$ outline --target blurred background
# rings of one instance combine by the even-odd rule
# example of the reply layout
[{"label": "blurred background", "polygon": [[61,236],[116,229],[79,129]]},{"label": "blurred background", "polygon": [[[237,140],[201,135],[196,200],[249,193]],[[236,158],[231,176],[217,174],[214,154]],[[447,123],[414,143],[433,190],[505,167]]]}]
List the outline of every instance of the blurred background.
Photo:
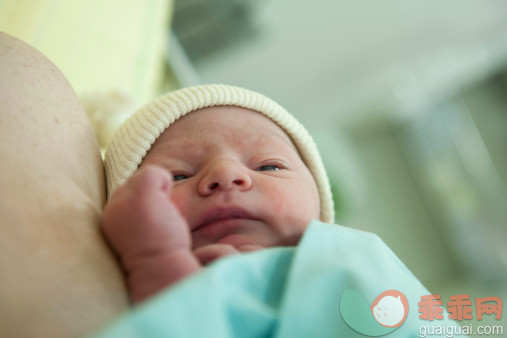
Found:
[{"label": "blurred background", "polygon": [[[496,296],[507,298],[507,1],[346,1],[234,0],[66,1],[53,0],[13,1],[1,0],[0,5],[0,29],[26,41],[45,53],[66,75],[80,97],[103,145],[119,123],[141,104],[166,91],[204,83],[227,83],[252,89],[271,97],[291,112],[309,129],[320,149],[331,178],[336,201],[337,223],[378,234],[432,293],[441,294],[445,302],[450,295],[470,294],[470,298]],[[488,316],[480,324],[499,324]],[[473,321],[462,321],[463,326],[477,322]]]}]

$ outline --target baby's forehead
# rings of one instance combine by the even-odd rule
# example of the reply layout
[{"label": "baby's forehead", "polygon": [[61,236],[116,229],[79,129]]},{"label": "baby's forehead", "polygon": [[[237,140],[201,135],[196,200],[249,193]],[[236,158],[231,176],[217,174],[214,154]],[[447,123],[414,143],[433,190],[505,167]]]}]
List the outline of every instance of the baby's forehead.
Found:
[{"label": "baby's forehead", "polygon": [[220,136],[227,140],[236,140],[239,142],[247,142],[255,140],[272,139],[282,140],[297,152],[297,149],[290,137],[278,124],[260,112],[236,106],[214,106],[193,111],[178,119],[161,133],[155,143],[159,143],[163,141],[174,143],[184,143],[188,141],[196,140],[216,139]]}]

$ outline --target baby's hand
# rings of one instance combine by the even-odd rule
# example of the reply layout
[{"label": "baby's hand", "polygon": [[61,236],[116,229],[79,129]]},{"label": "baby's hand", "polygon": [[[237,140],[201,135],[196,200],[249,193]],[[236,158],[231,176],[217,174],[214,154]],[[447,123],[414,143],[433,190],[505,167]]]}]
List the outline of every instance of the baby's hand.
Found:
[{"label": "baby's hand", "polygon": [[110,198],[102,216],[104,233],[113,247],[124,257],[135,257],[147,255],[170,249],[190,249],[191,245],[190,231],[186,221],[172,202],[170,198],[170,194],[172,183],[172,176],[165,170],[156,166],[141,167],[124,185],[117,188]]},{"label": "baby's hand", "polygon": [[117,188],[110,198],[102,217],[103,231],[110,244],[120,257],[122,264],[128,275],[129,292],[135,303],[150,296],[164,287],[199,269],[200,265],[191,251],[191,240],[190,231],[187,223],[171,200],[170,195],[172,183],[172,178],[168,172],[162,168],[154,166],[142,167],[123,185]]},{"label": "baby's hand", "polygon": [[210,263],[219,258],[231,255],[235,255],[242,252],[246,252],[255,251],[263,249],[261,246],[253,245],[245,245],[237,249],[237,248],[229,244],[214,243],[216,244],[210,244],[199,248],[194,251],[195,255],[202,265],[206,265]]}]

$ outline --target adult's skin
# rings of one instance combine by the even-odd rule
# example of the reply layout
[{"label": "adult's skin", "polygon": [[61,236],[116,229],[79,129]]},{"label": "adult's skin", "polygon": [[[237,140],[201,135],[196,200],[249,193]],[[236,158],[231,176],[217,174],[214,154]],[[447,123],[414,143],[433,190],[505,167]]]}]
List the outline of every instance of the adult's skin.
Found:
[{"label": "adult's skin", "polygon": [[80,336],[95,331],[128,307],[123,275],[116,260],[101,236],[99,224],[100,215],[105,202],[105,186],[103,168],[98,145],[86,115],[75,93],[61,72],[42,54],[22,41],[0,32],[0,271],[0,337],[29,336]]}]

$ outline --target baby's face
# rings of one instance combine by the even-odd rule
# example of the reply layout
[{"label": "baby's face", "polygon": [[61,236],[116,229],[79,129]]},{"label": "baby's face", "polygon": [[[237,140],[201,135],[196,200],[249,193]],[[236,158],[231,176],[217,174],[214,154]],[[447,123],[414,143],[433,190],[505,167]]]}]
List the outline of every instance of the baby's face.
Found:
[{"label": "baby's face", "polygon": [[155,164],[166,168],[175,177],[170,197],[190,225],[194,249],[215,243],[229,244],[241,251],[241,247],[250,245],[268,247],[284,244],[291,238],[299,238],[311,219],[319,219],[320,208],[318,191],[312,176],[298,154],[290,139],[280,127],[260,113],[238,107],[221,106],[205,108],[194,112],[178,120],[159,137],[141,165]]}]

